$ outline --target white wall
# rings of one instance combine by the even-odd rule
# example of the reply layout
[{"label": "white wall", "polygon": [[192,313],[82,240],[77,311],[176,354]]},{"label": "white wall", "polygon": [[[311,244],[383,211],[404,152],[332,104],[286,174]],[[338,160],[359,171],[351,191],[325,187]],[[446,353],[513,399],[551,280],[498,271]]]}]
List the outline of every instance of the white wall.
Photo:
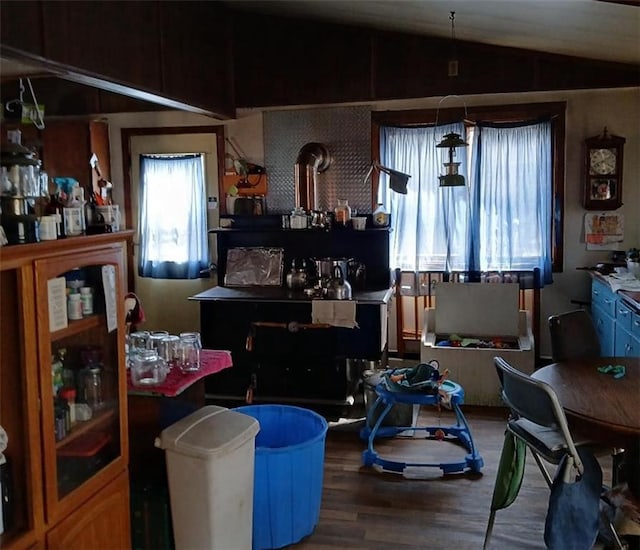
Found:
[{"label": "white wall", "polygon": [[[625,89],[481,95],[449,98],[441,102],[441,108],[468,106],[557,101],[567,101],[565,174],[564,273],[554,274],[554,283],[542,290],[541,335],[540,349],[542,355],[549,355],[549,347],[545,321],[549,315],[576,307],[570,301],[576,299],[588,301],[590,296],[590,277],[583,271],[577,271],[576,267],[589,266],[609,258],[609,252],[587,251],[584,241],[583,220],[585,212],[581,205],[583,189],[583,142],[585,138],[597,135],[607,126],[609,133],[625,137],[623,188],[623,206],[620,210],[625,216],[625,239],[620,248],[640,247],[640,113],[640,88]],[[262,125],[262,110],[239,110],[237,119],[224,122],[201,116],[178,112],[109,115],[111,147],[111,171],[116,201],[121,202],[122,161],[120,137],[120,128],[127,127],[207,125],[226,124],[226,134],[238,144],[251,162],[264,165],[264,149]],[[371,104],[372,110],[391,110],[436,108],[441,98],[377,102]]]}]

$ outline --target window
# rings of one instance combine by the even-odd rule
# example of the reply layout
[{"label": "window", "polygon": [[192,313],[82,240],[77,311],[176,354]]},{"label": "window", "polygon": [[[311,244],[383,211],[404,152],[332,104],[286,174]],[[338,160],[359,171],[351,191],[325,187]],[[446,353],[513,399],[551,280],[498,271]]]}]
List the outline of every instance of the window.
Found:
[{"label": "window", "polygon": [[141,277],[173,279],[191,279],[207,276],[209,260],[207,239],[206,196],[204,174],[204,154],[189,154],[185,155],[140,155],[140,204],[138,225],[140,233],[140,250],[138,272]]},{"label": "window", "polygon": [[[433,127],[434,111],[415,111],[391,113],[374,113],[374,134],[381,164],[412,175],[406,196],[389,191],[384,174],[377,196],[390,211],[394,230],[391,235],[391,267],[407,271],[514,271],[540,268],[542,283],[551,283],[553,269],[560,270],[562,257],[562,191],[564,124],[564,103],[477,109],[464,113],[459,109],[439,111],[440,119],[446,118],[448,123]],[[459,171],[467,181],[464,187],[439,188],[438,175],[443,173],[448,150],[435,147],[445,134],[453,131],[461,135],[468,141],[468,147],[456,149],[456,162],[460,162]],[[450,122],[457,119],[466,122]]]}]

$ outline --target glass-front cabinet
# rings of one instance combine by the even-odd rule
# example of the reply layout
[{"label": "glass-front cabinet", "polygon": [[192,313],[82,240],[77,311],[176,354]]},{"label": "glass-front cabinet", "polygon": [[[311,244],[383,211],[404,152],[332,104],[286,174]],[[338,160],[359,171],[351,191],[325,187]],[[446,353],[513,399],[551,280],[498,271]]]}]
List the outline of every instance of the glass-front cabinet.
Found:
[{"label": "glass-front cabinet", "polygon": [[7,434],[2,483],[7,496],[3,501],[0,548],[47,547],[53,548],[126,547],[130,545],[125,363],[124,358],[124,289],[126,236],[114,234],[73,238],[62,241],[12,247],[0,250],[1,323],[0,424]]}]

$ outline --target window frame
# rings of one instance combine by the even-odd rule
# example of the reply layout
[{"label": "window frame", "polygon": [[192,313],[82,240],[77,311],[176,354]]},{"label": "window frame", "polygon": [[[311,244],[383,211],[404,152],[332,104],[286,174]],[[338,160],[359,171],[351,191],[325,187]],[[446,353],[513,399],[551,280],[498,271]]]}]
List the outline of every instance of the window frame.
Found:
[{"label": "window frame", "polygon": [[[564,198],[566,102],[546,102],[505,105],[463,107],[393,111],[371,111],[371,157],[374,162],[380,162],[380,126],[403,126],[407,127],[426,125],[444,124],[464,120],[472,124],[482,121],[501,123],[531,121],[542,118],[551,118],[552,148],[552,215],[550,222],[552,249],[552,272],[557,273],[563,272],[564,242]],[[372,207],[375,207],[379,181],[378,173],[374,171],[371,181]]]}]

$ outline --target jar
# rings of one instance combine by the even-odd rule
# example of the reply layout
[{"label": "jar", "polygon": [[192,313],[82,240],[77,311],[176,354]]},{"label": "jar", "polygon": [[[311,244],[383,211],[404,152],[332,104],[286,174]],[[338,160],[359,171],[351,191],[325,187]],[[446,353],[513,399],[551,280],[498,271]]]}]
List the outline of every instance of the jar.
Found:
[{"label": "jar", "polygon": [[149,349],[153,349],[159,352],[160,343],[165,337],[169,336],[168,331],[152,331],[149,335],[147,346]]},{"label": "jar", "polygon": [[347,225],[351,219],[351,208],[348,203],[348,200],[344,199],[338,199],[337,202],[338,203],[334,210],[335,216],[335,221],[337,225],[343,226]]},{"label": "jar", "polygon": [[82,309],[81,295],[78,293],[69,294],[67,303],[68,307],[68,318],[71,320],[79,320],[83,318]]},{"label": "jar", "polygon": [[83,374],[83,394],[85,403],[93,410],[99,409],[103,406],[102,385],[102,370],[98,365],[84,369]]},{"label": "jar", "polygon": [[82,306],[82,312],[83,316],[89,315],[93,314],[93,296],[92,291],[94,290],[90,287],[81,287],[80,290],[80,294]]},{"label": "jar", "polygon": [[378,227],[385,227],[389,225],[389,214],[382,203],[378,203],[376,208],[373,213],[372,218],[373,224]]},{"label": "jar", "polygon": [[185,373],[199,371],[201,364],[200,358],[202,346],[199,333],[195,332],[186,332],[180,334],[180,369]]},{"label": "jar", "polygon": [[149,331],[135,331],[137,332],[130,333],[128,337],[129,351],[131,353],[135,353],[142,350],[148,349],[149,345],[148,346],[150,335]]},{"label": "jar", "polygon": [[148,349],[146,350],[140,350],[132,357],[130,371],[132,384],[136,386],[149,386],[161,384],[166,378],[167,373],[165,364],[158,354],[157,349]]},{"label": "jar", "polygon": [[161,340],[158,347],[159,355],[166,365],[168,370],[170,371],[175,367],[180,367],[180,362],[181,358],[180,353],[180,338],[176,335],[168,335]]},{"label": "jar", "polygon": [[305,211],[302,207],[297,207],[291,212],[290,219],[290,229],[306,229],[308,220],[307,215]]}]

